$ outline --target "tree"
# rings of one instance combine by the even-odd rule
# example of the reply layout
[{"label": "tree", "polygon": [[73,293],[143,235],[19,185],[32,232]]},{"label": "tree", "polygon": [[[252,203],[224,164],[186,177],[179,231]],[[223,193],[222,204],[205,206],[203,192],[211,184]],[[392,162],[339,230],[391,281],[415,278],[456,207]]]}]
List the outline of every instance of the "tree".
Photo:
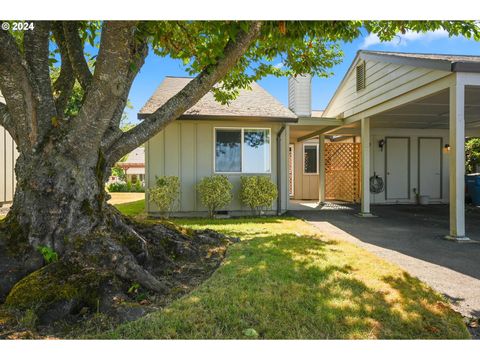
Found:
[{"label": "tree", "polygon": [[465,145],[466,165],[466,173],[474,173],[477,171],[477,167],[480,163],[480,138],[471,138],[466,141]]},{"label": "tree", "polygon": [[[4,263],[0,275],[2,279],[0,298],[4,296],[19,279],[43,265],[36,248],[47,247],[59,254],[59,259],[71,269],[98,268],[110,270],[118,277],[141,284],[145,288],[159,292],[166,291],[166,284],[152,273],[149,248],[142,252],[142,262],[122,240],[128,236],[144,247],[150,240],[138,234],[135,223],[125,220],[115,209],[108,205],[104,185],[114,164],[123,156],[144,143],[193,105],[208,92],[212,90],[218,102],[226,103],[236,97],[239,88],[248,88],[251,83],[267,75],[286,76],[308,73],[323,77],[330,76],[330,68],[341,61],[340,41],[352,41],[364,31],[376,33],[383,40],[391,40],[398,32],[444,29],[451,34],[479,38],[479,31],[475,22],[437,21],[335,21],[313,22],[257,21],[233,21],[151,22],[135,21],[75,22],[45,21],[34,23],[34,29],[22,33],[0,30],[0,89],[7,104],[0,104],[0,123],[15,139],[20,155],[16,164],[17,186],[12,208],[0,229],[0,258]],[[131,85],[150,50],[158,56],[181,59],[194,79],[150,116],[126,132],[121,129],[121,122]],[[87,42],[98,47],[98,55],[87,59],[84,48]],[[57,76],[52,69],[51,52],[53,46],[60,59]],[[279,68],[272,61],[281,58],[283,66]]]}]

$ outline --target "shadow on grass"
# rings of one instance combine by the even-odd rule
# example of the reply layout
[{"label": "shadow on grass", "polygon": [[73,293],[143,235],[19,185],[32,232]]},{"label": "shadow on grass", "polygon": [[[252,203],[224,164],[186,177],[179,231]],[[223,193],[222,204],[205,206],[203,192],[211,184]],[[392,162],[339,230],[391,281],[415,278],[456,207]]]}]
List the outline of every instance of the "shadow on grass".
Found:
[{"label": "shadow on grass", "polygon": [[468,333],[460,317],[441,301],[441,297],[426,287],[418,280],[407,275],[378,277],[379,286],[368,286],[358,273],[357,264],[347,263],[345,249],[337,247],[337,243],[288,233],[275,236],[264,236],[236,244],[230,248],[228,257],[214,275],[196,290],[162,310],[132,323],[124,324],[114,331],[103,336],[110,338],[157,338],[216,339],[245,338],[244,329],[255,329],[259,338],[273,339],[388,338],[467,338]]}]

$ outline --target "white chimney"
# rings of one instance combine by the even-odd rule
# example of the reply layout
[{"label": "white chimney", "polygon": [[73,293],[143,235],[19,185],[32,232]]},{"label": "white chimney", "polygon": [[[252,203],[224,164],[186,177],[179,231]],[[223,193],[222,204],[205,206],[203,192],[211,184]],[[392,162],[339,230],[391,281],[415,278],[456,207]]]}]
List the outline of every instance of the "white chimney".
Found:
[{"label": "white chimney", "polygon": [[311,117],[311,86],[312,76],[308,74],[309,75],[298,75],[295,77],[290,77],[288,83],[288,106],[290,110],[294,112],[297,116],[302,117]]}]

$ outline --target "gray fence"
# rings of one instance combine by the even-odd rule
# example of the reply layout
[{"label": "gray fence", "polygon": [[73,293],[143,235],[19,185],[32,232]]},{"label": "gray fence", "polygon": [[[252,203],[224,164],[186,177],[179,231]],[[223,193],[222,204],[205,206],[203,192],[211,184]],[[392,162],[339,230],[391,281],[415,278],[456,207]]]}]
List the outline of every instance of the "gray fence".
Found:
[{"label": "gray fence", "polygon": [[16,184],[14,167],[15,165],[15,161],[18,156],[15,143],[9,134],[4,128],[0,126],[0,206],[6,203],[12,203]]}]

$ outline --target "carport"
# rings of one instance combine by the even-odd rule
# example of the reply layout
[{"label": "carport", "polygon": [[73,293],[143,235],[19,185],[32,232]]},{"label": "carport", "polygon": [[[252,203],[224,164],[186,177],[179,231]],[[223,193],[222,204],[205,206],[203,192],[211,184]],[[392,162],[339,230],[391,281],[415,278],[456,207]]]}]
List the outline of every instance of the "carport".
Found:
[{"label": "carport", "polygon": [[[326,136],[359,137],[361,144],[361,191],[359,216],[364,217],[376,216],[371,210],[371,204],[416,204],[420,196],[428,198],[431,204],[449,204],[449,231],[446,238],[460,242],[471,242],[465,229],[465,137],[480,136],[480,56],[467,56],[359,51],[356,57],[327,107],[320,115],[325,121],[340,120],[342,124],[336,127],[323,127],[306,135],[301,139],[316,138],[321,150]],[[320,185],[318,201],[324,201],[325,180],[321,153],[319,159],[320,167],[318,176]],[[371,190],[371,180],[379,178],[382,186]]]}]

